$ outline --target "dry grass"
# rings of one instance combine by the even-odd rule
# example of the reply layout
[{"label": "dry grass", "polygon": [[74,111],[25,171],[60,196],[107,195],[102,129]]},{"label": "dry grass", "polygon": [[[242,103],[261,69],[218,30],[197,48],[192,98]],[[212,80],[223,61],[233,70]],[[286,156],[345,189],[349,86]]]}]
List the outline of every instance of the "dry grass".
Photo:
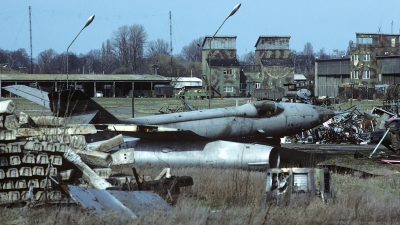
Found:
[{"label": "dry grass", "polygon": [[[157,212],[148,212],[148,215],[132,220],[116,212],[102,215],[90,215],[86,214],[78,208],[49,206],[45,207],[28,209],[24,208],[0,208],[0,224],[108,224],[255,224],[399,224],[400,218],[400,176],[386,176],[364,179],[351,176],[332,173],[334,187],[337,193],[336,203],[323,204],[318,198],[312,201],[295,202],[287,206],[278,206],[270,205],[262,208],[260,201],[265,191],[265,173],[232,169],[192,168],[178,168],[172,170],[173,175],[192,176],[195,184],[190,188],[181,189],[181,194],[170,215]],[[162,168],[151,168],[139,167],[138,172],[155,177]],[[131,174],[131,168],[117,167],[113,171]]]}]

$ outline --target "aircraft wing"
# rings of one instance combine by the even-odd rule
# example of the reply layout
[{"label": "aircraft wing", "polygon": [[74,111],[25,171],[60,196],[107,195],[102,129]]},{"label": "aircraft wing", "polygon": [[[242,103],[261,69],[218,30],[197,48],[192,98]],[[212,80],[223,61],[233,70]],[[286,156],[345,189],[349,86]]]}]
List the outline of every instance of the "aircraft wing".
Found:
[{"label": "aircraft wing", "polygon": [[170,128],[159,126],[146,126],[142,125],[122,124],[95,124],[96,129],[105,131],[109,132],[113,132],[127,136],[139,138],[143,140],[154,140],[161,141],[159,140],[170,141],[181,141],[202,140],[206,140],[208,139],[189,130],[184,130],[180,129]]},{"label": "aircraft wing", "polygon": [[48,95],[48,93],[44,91],[38,89],[23,85],[13,85],[4,87],[2,88],[14,94],[33,102],[45,107],[46,108],[50,109],[50,103]]}]

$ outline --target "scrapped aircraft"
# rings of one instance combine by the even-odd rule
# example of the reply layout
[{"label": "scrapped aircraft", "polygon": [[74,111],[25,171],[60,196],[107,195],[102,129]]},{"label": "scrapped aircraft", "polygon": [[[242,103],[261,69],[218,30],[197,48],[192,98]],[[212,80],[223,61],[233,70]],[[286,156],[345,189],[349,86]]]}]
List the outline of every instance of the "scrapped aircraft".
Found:
[{"label": "scrapped aircraft", "polygon": [[[279,144],[282,136],[295,134],[316,127],[334,116],[334,112],[322,107],[300,103],[279,103],[271,101],[258,101],[240,106],[164,114],[119,120],[84,93],[78,90],[68,90],[60,92],[46,93],[36,89],[21,85],[3,87],[6,90],[51,109],[54,115],[70,119],[70,123],[76,123],[80,124],[89,123],[96,124],[97,129],[104,131],[104,134],[124,135],[125,143],[114,150],[129,148],[134,148],[135,162],[156,165],[181,165],[185,166],[206,165],[211,165],[215,167],[223,167],[232,166],[255,169],[261,169],[278,167],[280,159],[279,152],[273,145]],[[111,136],[96,135],[90,138],[89,142],[100,142]]]}]

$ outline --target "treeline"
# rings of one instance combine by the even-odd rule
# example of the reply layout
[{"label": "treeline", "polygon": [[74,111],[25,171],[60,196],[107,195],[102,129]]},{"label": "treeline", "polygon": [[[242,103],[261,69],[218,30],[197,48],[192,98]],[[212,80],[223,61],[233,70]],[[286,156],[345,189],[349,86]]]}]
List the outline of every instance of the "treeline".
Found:
[{"label": "treeline", "polygon": [[[205,37],[200,37],[191,41],[188,45],[184,46],[179,54],[171,56],[170,45],[167,41],[160,39],[149,41],[147,37],[147,33],[145,29],[142,25],[135,24],[130,26],[122,26],[113,32],[110,39],[103,42],[101,48],[92,50],[85,54],[76,54],[69,51],[68,60],[68,73],[73,74],[157,74],[176,77],[187,76],[201,77],[201,69],[202,51],[201,44]],[[23,73],[46,74],[67,74],[66,52],[58,53],[51,49],[45,50],[39,53],[32,61],[32,69],[30,57],[24,48],[15,51],[11,51],[0,49],[0,65],[3,71],[7,69],[11,71]],[[344,51],[334,50],[332,54],[326,54],[323,48],[318,53],[314,53],[312,45],[308,42],[304,47],[303,52],[298,52],[292,49],[290,57],[296,72],[304,74],[308,77],[312,78],[314,73],[314,62],[316,58],[325,59],[348,56],[348,51]],[[238,58],[241,65],[254,65],[254,51],[251,51]]]},{"label": "treeline", "polygon": [[[73,74],[152,74],[156,73],[166,76],[186,76],[191,74],[198,77],[201,77],[201,53],[202,49],[197,45],[202,43],[204,36],[191,41],[188,45],[183,47],[182,52],[171,57],[170,46],[167,41],[160,39],[149,41],[144,26],[135,24],[131,26],[123,26],[114,31],[110,39],[106,40],[99,49],[90,50],[88,53],[78,55],[72,52],[68,53],[68,73]],[[63,74],[67,73],[66,52],[58,53],[50,48],[39,53],[32,61],[32,72],[35,74]],[[0,49],[0,65],[3,69],[3,73],[7,69],[22,73],[31,73],[31,68],[30,57],[24,48],[13,51],[9,51],[4,49]]]}]

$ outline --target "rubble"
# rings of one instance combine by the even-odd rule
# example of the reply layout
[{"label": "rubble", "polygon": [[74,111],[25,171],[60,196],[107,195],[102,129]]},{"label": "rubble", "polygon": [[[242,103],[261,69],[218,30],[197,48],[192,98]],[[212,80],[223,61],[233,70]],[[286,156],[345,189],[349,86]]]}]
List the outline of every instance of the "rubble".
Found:
[{"label": "rubble", "polygon": [[322,125],[317,127],[310,130],[305,131],[301,133],[288,138],[291,142],[300,143],[332,144],[341,144],[345,143],[350,144],[368,144],[370,141],[370,134],[374,129],[376,125],[375,117],[379,117],[367,112],[361,113],[358,109],[354,107],[351,111],[346,110],[346,111],[339,113],[329,120]]},{"label": "rubble", "polygon": [[[0,131],[0,204],[13,204],[18,202],[30,206],[34,206],[38,203],[50,203],[55,202],[59,203],[66,198],[72,198],[74,202],[88,211],[94,209],[97,213],[108,209],[123,211],[130,214],[132,218],[143,215],[145,211],[164,210],[169,210],[170,207],[165,200],[155,193],[179,193],[180,186],[190,186],[194,184],[191,177],[178,177],[172,176],[168,173],[167,177],[152,181],[148,178],[149,189],[157,192],[145,192],[139,191],[135,183],[140,181],[129,176],[124,177],[125,182],[109,183],[114,180],[110,165],[133,164],[134,160],[133,153],[135,149],[129,148],[111,152],[106,152],[124,142],[121,134],[89,148],[85,136],[97,134],[97,128],[90,124],[65,124],[62,118],[46,116],[32,118],[22,111],[18,117],[15,113],[15,106],[12,100],[0,102],[0,116],[1,120]],[[129,188],[125,191],[110,190],[113,188],[122,190],[125,183]],[[105,202],[93,201],[93,197],[104,200]],[[167,200],[172,198],[164,195]],[[143,182],[144,178],[139,182]]]}]

